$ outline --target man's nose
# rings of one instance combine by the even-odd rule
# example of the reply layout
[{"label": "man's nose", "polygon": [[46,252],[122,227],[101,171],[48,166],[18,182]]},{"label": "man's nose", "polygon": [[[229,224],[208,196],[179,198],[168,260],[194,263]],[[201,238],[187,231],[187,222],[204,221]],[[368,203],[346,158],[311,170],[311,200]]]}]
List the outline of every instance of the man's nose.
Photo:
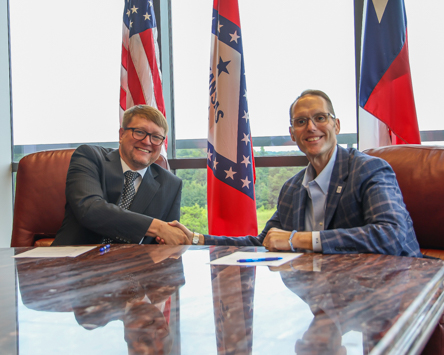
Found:
[{"label": "man's nose", "polygon": [[147,135],[141,142],[145,144],[149,145],[151,144],[151,140],[149,135]]},{"label": "man's nose", "polygon": [[316,130],[317,128],[316,124],[314,122],[311,118],[309,118],[307,124],[307,130]]}]

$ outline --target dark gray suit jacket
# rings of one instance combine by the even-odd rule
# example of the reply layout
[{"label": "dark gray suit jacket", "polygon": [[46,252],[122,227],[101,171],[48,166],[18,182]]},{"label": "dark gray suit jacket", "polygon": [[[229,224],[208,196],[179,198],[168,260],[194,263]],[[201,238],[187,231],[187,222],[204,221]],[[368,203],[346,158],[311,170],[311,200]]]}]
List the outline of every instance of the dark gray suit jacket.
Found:
[{"label": "dark gray suit jacket", "polygon": [[[124,210],[117,206],[123,189],[124,179],[119,152],[118,150],[96,146],[82,145],[73,154],[67,175],[65,217],[52,245],[66,245],[101,244],[103,237],[110,237],[129,243],[138,244],[144,236],[154,218],[166,221],[179,220],[182,182],[178,177],[155,164],[149,166],[129,210]],[[143,244],[155,243],[155,238],[145,237]]]}]

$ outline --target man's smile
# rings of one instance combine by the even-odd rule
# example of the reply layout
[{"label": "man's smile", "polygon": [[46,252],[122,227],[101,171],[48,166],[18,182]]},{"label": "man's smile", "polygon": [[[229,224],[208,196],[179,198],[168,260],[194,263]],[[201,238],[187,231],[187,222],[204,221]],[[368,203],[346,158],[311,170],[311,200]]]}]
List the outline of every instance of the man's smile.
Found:
[{"label": "man's smile", "polygon": [[137,148],[136,149],[145,153],[151,153],[151,151],[149,150],[144,149],[140,148],[135,147]]},{"label": "man's smile", "polygon": [[322,137],[323,136],[319,136],[315,137],[310,137],[306,139],[308,142],[312,142],[320,140]]}]

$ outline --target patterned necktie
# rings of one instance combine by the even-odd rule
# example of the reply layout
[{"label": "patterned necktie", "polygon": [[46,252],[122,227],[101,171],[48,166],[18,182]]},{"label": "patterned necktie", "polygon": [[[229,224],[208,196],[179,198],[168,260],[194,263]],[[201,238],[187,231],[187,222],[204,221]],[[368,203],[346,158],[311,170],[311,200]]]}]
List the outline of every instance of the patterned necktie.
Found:
[{"label": "patterned necktie", "polygon": [[139,175],[141,175],[137,172],[127,171],[124,174],[125,178],[125,182],[121,199],[119,206],[124,209],[129,209],[136,193],[134,185],[134,182]]}]

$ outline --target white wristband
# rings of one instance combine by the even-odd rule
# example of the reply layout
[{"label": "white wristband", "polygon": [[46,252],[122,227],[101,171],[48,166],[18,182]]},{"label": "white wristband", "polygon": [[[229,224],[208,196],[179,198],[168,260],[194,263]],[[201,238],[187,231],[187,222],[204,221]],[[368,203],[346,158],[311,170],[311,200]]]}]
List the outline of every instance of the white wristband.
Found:
[{"label": "white wristband", "polygon": [[297,230],[293,230],[289,238],[289,241],[288,241],[292,252],[295,252],[296,251],[293,246],[292,241],[292,239],[295,233],[297,233]]}]

